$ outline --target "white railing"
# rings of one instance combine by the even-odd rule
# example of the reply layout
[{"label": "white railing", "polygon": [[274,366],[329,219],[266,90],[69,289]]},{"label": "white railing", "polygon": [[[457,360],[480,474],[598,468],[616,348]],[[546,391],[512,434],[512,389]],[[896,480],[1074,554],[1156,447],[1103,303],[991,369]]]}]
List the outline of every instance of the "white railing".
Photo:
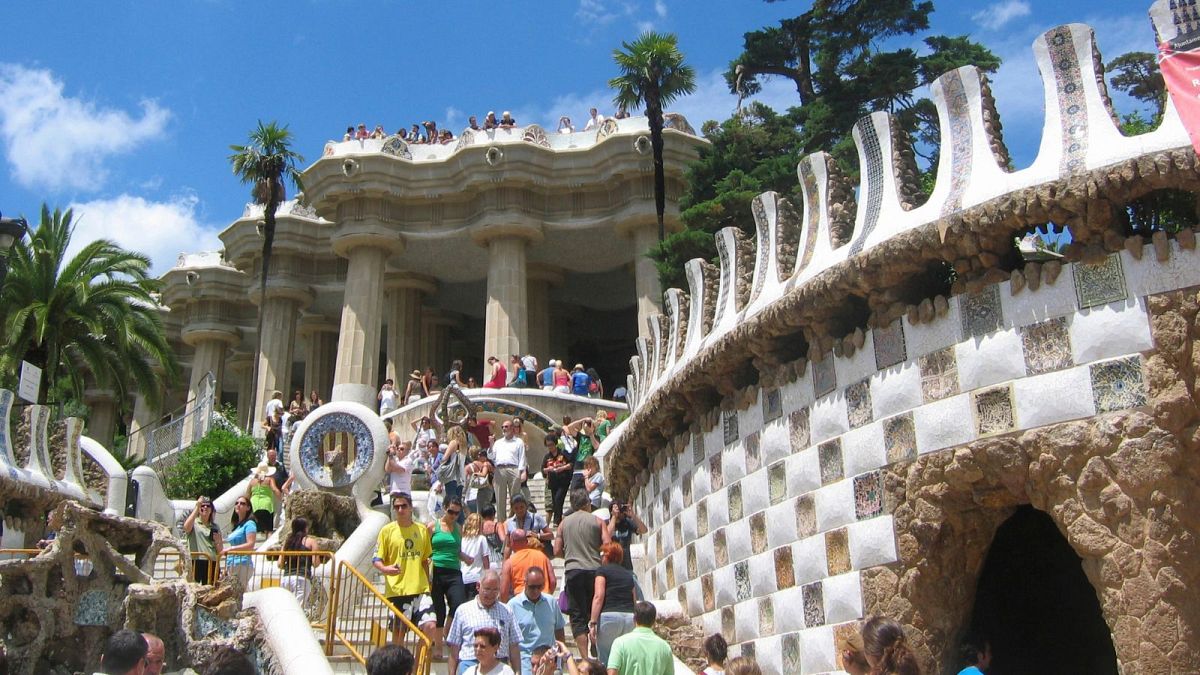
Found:
[{"label": "white railing", "polygon": [[180,453],[194,442],[203,437],[212,426],[215,413],[215,376],[210,372],[203,379],[197,397],[188,402],[182,409],[182,414],[175,418],[155,426],[141,429],[136,433],[145,433],[146,449],[146,464],[155,469],[160,475],[177,461]]}]

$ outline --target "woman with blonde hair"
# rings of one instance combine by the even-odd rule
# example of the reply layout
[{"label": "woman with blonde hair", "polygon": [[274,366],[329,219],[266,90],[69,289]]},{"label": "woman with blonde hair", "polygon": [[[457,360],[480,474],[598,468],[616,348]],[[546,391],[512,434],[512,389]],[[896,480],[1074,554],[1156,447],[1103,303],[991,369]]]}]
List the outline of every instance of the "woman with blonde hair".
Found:
[{"label": "woman with blonde hair", "polygon": [[728,675],[762,675],[762,671],[756,662],[752,658],[741,656],[729,660],[724,671]]},{"label": "woman with blonde hair", "polygon": [[462,529],[461,552],[472,558],[472,562],[461,567],[462,577],[465,593],[465,600],[469,601],[478,595],[478,585],[484,571],[490,569],[490,547],[486,539],[481,532],[482,524],[482,517],[477,513],[471,513],[467,518]]},{"label": "woman with blonde hair", "polygon": [[920,667],[907,642],[906,636],[901,625],[895,620],[880,616],[874,616],[866,621],[861,630],[865,658],[871,668],[869,672],[873,675],[921,675]]}]

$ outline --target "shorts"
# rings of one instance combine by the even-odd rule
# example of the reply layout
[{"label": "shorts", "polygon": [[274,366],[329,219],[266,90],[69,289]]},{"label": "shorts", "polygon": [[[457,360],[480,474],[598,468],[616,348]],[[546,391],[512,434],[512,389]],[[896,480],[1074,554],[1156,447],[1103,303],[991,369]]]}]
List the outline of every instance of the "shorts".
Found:
[{"label": "shorts", "polygon": [[253,515],[255,520],[256,528],[258,532],[272,532],[274,529],[274,513],[264,509],[254,511]]},{"label": "shorts", "polygon": [[[408,595],[404,596],[388,596],[387,601],[401,614],[409,619],[418,629],[422,623],[432,623],[436,621],[436,616],[432,608],[432,602],[428,595]],[[394,630],[399,629],[389,621],[389,629]]]},{"label": "shorts", "polygon": [[565,573],[565,589],[568,596],[568,614],[572,631],[574,636],[584,635],[588,633],[594,590],[595,570],[570,570]]}]

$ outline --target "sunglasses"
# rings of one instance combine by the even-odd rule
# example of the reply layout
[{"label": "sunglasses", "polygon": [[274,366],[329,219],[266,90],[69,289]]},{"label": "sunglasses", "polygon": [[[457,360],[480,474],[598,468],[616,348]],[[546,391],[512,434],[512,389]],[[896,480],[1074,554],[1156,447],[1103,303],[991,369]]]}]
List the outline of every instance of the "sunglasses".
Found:
[{"label": "sunglasses", "polygon": [[200,506],[199,504],[199,509],[203,510],[207,510],[212,508],[212,506],[208,504],[201,504]]},{"label": "sunglasses", "polygon": [[449,515],[453,516],[457,516],[461,514],[463,512],[460,510],[456,509],[454,510],[448,510],[445,512]]}]

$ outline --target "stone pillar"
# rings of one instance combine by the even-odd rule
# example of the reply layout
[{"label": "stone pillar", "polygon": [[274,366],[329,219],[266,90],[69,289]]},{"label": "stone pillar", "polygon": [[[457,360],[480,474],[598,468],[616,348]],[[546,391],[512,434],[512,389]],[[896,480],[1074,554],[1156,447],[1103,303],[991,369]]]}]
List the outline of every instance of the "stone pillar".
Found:
[{"label": "stone pillar", "polygon": [[549,292],[551,287],[561,286],[564,281],[564,273],[561,268],[543,264],[529,264],[527,268],[527,304],[528,342],[523,354],[533,354],[538,360],[539,366],[544,368],[548,360],[553,357],[550,353],[550,307]]},{"label": "stone pillar", "polygon": [[662,292],[654,262],[646,257],[646,253],[657,244],[657,224],[649,224],[632,230],[633,248],[633,262],[638,311],[637,318],[639,337],[650,337],[647,319],[651,316],[662,313]]},{"label": "stone pillar", "polygon": [[[185,328],[181,336],[183,341],[194,349],[189,385],[188,400],[192,401],[202,395],[202,382],[209,372],[213,373],[216,383],[216,400],[218,404],[224,376],[227,350],[241,339],[235,330],[210,328]],[[264,328],[266,322],[264,317]]]},{"label": "stone pillar", "polygon": [[311,391],[316,390],[322,401],[329,401],[332,393],[333,379],[337,353],[338,324],[317,316],[302,317],[299,330],[302,337],[305,341],[306,355],[303,391],[306,401]]},{"label": "stone pillar", "polygon": [[403,242],[380,221],[369,219],[355,222],[349,227],[339,227],[332,241],[335,253],[348,259],[348,265],[335,371],[331,400],[358,402],[375,409],[377,388],[380,383],[378,363],[383,311],[384,273],[388,257],[403,250]]},{"label": "stone pillar", "polygon": [[528,329],[527,314],[526,263],[526,251],[529,241],[527,237],[510,234],[490,238],[487,242],[489,257],[485,319],[484,358],[495,356],[507,364],[508,355],[520,353],[523,344],[527,342]]},{"label": "stone pillar", "polygon": [[[268,285],[266,300],[260,305],[263,316],[263,333],[258,361],[258,370],[255,388],[254,404],[250,412],[252,421],[259,422],[263,418],[266,404],[275,390],[283,391],[285,401],[290,396],[291,373],[297,321],[301,310],[312,297],[298,298],[294,294],[283,292]],[[254,424],[255,434],[262,433],[260,424]],[[257,287],[253,293],[257,296]]]},{"label": "stone pillar", "polygon": [[136,395],[135,400],[132,420],[129,427],[129,438],[127,452],[130,456],[145,458],[148,441],[148,435],[159,420],[160,412],[159,407],[151,405],[149,401],[144,395],[140,393]]},{"label": "stone pillar", "polygon": [[225,372],[227,377],[236,383],[237,399],[237,414],[236,423],[241,428],[247,428],[251,421],[251,411],[253,404],[254,393],[253,372],[253,355],[245,352],[239,352],[227,359]]},{"label": "stone pillar", "polygon": [[115,392],[109,390],[89,389],[84,392],[84,400],[89,412],[84,434],[96,441],[106,449],[112,450],[118,412]]},{"label": "stone pillar", "polygon": [[436,283],[432,278],[422,275],[397,273],[388,275],[385,279],[385,312],[388,324],[386,349],[387,357],[386,377],[393,379],[398,389],[404,390],[409,374],[414,368],[423,370],[426,365],[442,366],[432,362],[426,363],[421,352],[422,295],[436,292]]}]

